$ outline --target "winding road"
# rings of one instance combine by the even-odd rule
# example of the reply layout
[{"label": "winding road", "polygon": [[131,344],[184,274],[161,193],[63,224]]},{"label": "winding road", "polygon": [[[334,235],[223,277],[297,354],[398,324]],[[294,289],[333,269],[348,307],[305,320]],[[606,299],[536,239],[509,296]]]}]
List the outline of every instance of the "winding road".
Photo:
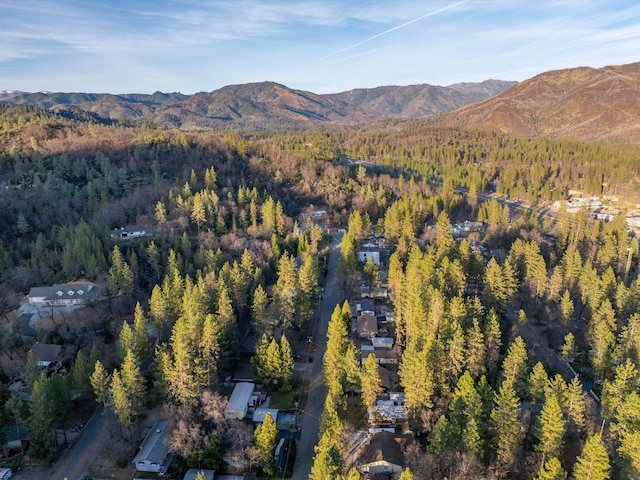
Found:
[{"label": "winding road", "polygon": [[323,381],[323,359],[326,348],[326,337],[329,320],[337,303],[342,303],[343,299],[338,276],[338,267],[340,252],[341,234],[332,241],[327,270],[326,282],[324,294],[319,306],[319,320],[315,326],[314,337],[317,343],[317,348],[314,357],[313,368],[310,375],[309,384],[308,399],[301,414],[301,438],[298,444],[295,466],[292,477],[293,480],[308,480],[313,463],[314,448],[318,440],[320,420],[324,407],[327,390]]}]

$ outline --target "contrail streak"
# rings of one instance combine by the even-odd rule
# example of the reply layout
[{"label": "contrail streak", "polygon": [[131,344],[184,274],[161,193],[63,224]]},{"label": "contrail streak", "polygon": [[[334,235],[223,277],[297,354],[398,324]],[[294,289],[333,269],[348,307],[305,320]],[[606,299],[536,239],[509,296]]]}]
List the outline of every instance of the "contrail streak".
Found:
[{"label": "contrail streak", "polygon": [[468,0],[464,0],[453,4],[451,4],[408,21],[402,24],[389,29],[356,43],[336,51],[320,59],[324,60],[359,46],[380,37],[395,31],[399,30],[428,17],[433,16],[454,8],[460,5],[468,2]]}]

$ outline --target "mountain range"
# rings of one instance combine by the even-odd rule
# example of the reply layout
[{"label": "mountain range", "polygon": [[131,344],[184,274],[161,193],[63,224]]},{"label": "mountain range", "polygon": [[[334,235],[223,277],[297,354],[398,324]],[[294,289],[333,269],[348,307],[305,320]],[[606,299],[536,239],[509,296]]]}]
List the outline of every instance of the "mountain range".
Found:
[{"label": "mountain range", "polygon": [[321,94],[289,88],[273,81],[226,86],[214,91],[185,95],[180,93],[124,94],[67,93],[0,91],[0,102],[16,105],[32,105],[75,118],[111,121],[138,121],[187,130],[210,129],[233,130],[298,130],[342,127],[368,124],[370,128],[383,128],[389,118],[396,123],[410,120],[410,124],[420,121],[464,128],[487,129],[520,136],[619,141],[640,143],[640,63],[598,68],[583,67],[546,72],[519,83],[499,80],[489,80],[479,83],[460,83],[445,87],[428,85],[392,86],[352,90],[333,94]]},{"label": "mountain range", "polygon": [[272,82],[264,82],[225,86],[218,90],[187,95],[176,93],[130,94],[60,93],[40,92],[34,93],[0,92],[0,101],[16,105],[32,105],[54,111],[66,110],[70,108],[83,110],[111,120],[145,120],[164,126],[186,129],[298,129],[317,128],[331,124],[349,125],[389,118],[417,118],[436,114],[490,98],[516,83],[507,81],[488,80],[480,83],[460,83],[445,87],[428,85],[390,86],[367,89],[359,89],[333,94],[320,94],[294,89]]}]

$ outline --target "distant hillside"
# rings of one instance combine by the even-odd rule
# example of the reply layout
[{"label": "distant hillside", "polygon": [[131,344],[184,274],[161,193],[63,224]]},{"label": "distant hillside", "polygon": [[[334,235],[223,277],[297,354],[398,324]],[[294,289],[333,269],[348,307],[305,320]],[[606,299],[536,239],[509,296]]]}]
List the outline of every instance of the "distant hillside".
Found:
[{"label": "distant hillside", "polygon": [[481,103],[463,107],[444,116],[445,123],[469,127],[497,130],[506,133],[533,137],[538,136],[587,140],[610,140],[640,143],[640,62],[621,66],[610,66],[598,69],[585,67],[546,72],[524,81],[500,94]]},{"label": "distant hillside", "polygon": [[27,93],[27,92],[18,91],[10,90],[0,90],[0,101],[4,101],[10,98]]},{"label": "distant hillside", "polygon": [[145,120],[165,126],[186,129],[302,129],[334,124],[348,125],[390,118],[416,118],[452,110],[464,105],[486,99],[512,86],[515,82],[490,80],[480,83],[466,83],[443,87],[429,85],[393,86],[353,90],[340,93],[322,95],[294,89],[272,82],[253,83],[227,86],[212,92],[203,92],[192,95],[183,95],[179,93],[130,94],[120,95],[84,93],[24,93],[5,97],[2,101],[16,105],[32,105],[56,111],[68,110],[71,106],[111,120]]}]

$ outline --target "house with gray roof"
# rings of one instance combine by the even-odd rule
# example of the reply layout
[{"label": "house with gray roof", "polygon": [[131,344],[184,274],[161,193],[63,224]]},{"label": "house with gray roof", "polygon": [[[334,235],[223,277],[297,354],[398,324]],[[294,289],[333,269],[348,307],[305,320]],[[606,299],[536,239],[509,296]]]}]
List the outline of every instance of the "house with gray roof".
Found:
[{"label": "house with gray roof", "polygon": [[37,306],[56,306],[85,305],[97,300],[100,295],[100,288],[89,282],[83,283],[70,283],[50,286],[48,287],[34,287],[30,289],[28,296],[28,302]]},{"label": "house with gray roof", "polygon": [[169,449],[164,442],[168,434],[168,421],[162,421],[154,424],[142,443],[138,453],[132,462],[137,471],[150,472],[155,472],[165,474],[171,461],[169,454]]}]

